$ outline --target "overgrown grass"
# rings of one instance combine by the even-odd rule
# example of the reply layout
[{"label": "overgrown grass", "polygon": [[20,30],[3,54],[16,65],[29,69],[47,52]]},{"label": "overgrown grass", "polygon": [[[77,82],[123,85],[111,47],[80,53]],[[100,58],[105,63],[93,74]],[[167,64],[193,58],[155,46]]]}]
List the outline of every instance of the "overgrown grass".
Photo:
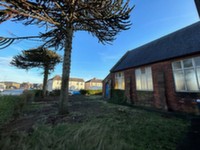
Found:
[{"label": "overgrown grass", "polygon": [[26,150],[26,149],[33,150],[102,150],[171,150],[176,149],[176,145],[182,138],[187,129],[188,123],[186,120],[184,120],[172,117],[165,117],[157,113],[147,112],[143,110],[136,110],[123,106],[117,106],[110,104],[106,104],[102,103],[103,107],[109,109],[109,112],[102,114],[99,116],[94,117],[81,123],[66,123],[58,124],[54,126],[48,124],[38,125],[34,127],[34,131],[31,133],[17,132],[19,133],[13,133],[12,136],[8,136],[1,139],[0,145],[1,149]]},{"label": "overgrown grass", "polygon": [[27,102],[29,102],[33,101],[34,97],[34,93],[32,91],[28,91],[20,95],[0,95],[0,127],[7,122],[12,119],[15,118],[19,117],[20,113],[24,110],[23,109]]},{"label": "overgrown grass", "polygon": [[86,90],[82,89],[81,91],[80,89],[80,93],[83,95],[102,95],[102,90]]},{"label": "overgrown grass", "polygon": [[25,99],[24,98],[23,96],[14,96],[8,95],[10,96],[0,96],[0,127],[3,123],[4,124],[12,118],[15,117],[17,117],[21,111],[24,104]]}]

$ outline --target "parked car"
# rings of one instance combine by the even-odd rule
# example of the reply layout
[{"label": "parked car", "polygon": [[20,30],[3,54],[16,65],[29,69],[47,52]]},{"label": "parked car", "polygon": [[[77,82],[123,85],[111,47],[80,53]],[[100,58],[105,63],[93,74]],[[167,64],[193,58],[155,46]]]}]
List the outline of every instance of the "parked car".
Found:
[{"label": "parked car", "polygon": [[69,95],[80,95],[80,91],[74,90],[69,90],[68,94],[69,92]]},{"label": "parked car", "polygon": [[71,90],[69,90],[68,93],[69,95],[73,95],[73,91]]}]

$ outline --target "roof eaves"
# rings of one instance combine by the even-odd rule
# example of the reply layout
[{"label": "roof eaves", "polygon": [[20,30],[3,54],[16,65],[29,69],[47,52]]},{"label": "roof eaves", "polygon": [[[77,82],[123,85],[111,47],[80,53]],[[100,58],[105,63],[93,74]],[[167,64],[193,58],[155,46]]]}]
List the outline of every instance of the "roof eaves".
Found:
[{"label": "roof eaves", "polygon": [[127,51],[120,59],[111,69],[110,72],[113,72],[116,67],[124,60],[130,51]]},{"label": "roof eaves", "polygon": [[134,68],[138,68],[144,66],[151,65],[155,63],[164,62],[162,61],[167,61],[180,58],[180,57],[184,57],[194,55],[200,53],[200,52],[197,52],[193,53],[189,54],[191,55],[185,54],[187,55],[181,55],[177,57],[173,57],[166,59],[155,61],[154,61],[147,63],[142,64],[131,67],[129,67],[117,70],[113,71],[112,73],[120,72],[123,71]]}]

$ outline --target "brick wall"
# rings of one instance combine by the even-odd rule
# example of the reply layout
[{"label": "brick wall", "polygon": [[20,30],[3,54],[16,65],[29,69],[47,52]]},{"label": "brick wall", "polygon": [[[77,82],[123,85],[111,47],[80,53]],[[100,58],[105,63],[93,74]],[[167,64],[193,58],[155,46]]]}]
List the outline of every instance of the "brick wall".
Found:
[{"label": "brick wall", "polygon": [[[200,99],[200,93],[178,92],[175,91],[175,85],[173,75],[172,67],[171,63],[179,59],[173,59],[175,60],[170,60],[139,67],[139,68],[146,67],[151,67],[152,71],[153,85],[154,90],[152,92],[146,91],[137,91],[136,89],[135,72],[135,68],[128,69],[124,71],[125,79],[125,92],[128,102],[133,104],[135,105],[139,105],[158,108],[161,109],[172,111],[179,111],[183,112],[196,113],[197,111],[197,107],[195,102],[193,102],[197,99]],[[114,88],[114,73],[111,73],[104,81],[103,91],[105,91],[105,81],[107,80],[111,80],[112,82],[112,88]],[[186,57],[185,58],[181,58],[181,59],[185,59]],[[193,56],[189,56],[187,57],[191,57]]]}]

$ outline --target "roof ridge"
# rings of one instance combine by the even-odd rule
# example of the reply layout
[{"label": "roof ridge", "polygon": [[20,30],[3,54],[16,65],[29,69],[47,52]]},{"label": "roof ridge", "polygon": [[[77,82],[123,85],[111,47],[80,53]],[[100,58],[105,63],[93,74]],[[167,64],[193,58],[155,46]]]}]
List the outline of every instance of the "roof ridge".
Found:
[{"label": "roof ridge", "polygon": [[138,67],[142,65],[153,63],[183,56],[193,54],[199,52],[200,52],[200,37],[199,39],[200,31],[200,21],[197,22],[183,28],[166,35],[134,49],[130,51],[127,51],[119,61],[114,65],[110,71],[110,72],[114,72],[134,67]]}]

